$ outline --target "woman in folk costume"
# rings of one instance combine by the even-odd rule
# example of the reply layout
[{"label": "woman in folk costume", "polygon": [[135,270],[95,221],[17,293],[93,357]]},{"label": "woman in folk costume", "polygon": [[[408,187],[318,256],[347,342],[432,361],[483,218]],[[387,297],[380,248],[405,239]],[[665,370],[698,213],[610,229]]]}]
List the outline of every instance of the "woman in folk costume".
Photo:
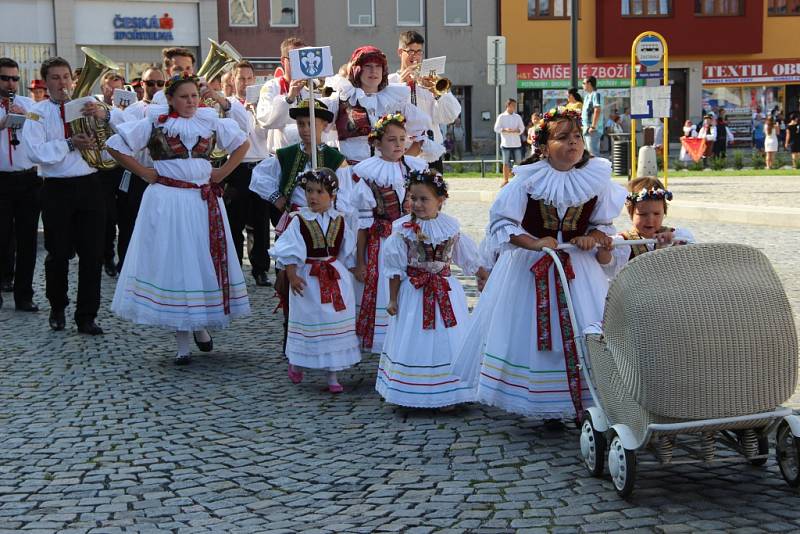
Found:
[{"label": "woman in folk costume", "polygon": [[388,298],[388,279],[380,274],[383,255],[382,245],[392,232],[392,223],[403,215],[402,204],[406,195],[405,182],[411,172],[426,170],[427,164],[423,159],[404,155],[407,138],[405,127],[406,119],[401,113],[393,113],[380,118],[376,123],[369,137],[372,147],[376,149],[377,154],[353,166],[353,176],[359,196],[359,226],[355,273],[356,281],[356,300],[359,304],[357,331],[364,350],[380,353],[389,319],[386,309]]},{"label": "woman in folk costume", "polygon": [[473,275],[483,270],[477,246],[469,237],[461,233],[459,222],[454,218],[440,212],[447,195],[447,184],[435,170],[412,171],[406,182],[413,212],[393,222],[393,232],[384,245],[383,275],[389,279],[390,293],[387,311],[392,316],[380,360],[376,385],[376,389],[387,402],[410,407],[436,408],[474,400],[474,389],[450,373],[452,362],[470,327],[470,319],[464,291],[457,279],[450,271],[451,262],[457,264],[466,274]]},{"label": "woman in folk costume", "polygon": [[409,87],[404,84],[389,84],[388,79],[388,69],[386,57],[382,51],[373,46],[366,46],[356,49],[352,54],[348,75],[348,80],[340,82],[339,87],[335,124],[339,139],[339,149],[347,158],[351,165],[369,158],[373,153],[368,137],[379,118],[391,113],[400,113],[406,118],[407,144],[415,143],[429,153],[439,156],[444,152],[444,148],[427,137],[429,118],[411,103],[411,95]]},{"label": "woman in folk costume", "polygon": [[[221,182],[241,161],[249,147],[246,135],[232,119],[221,119],[213,108],[200,108],[198,79],[192,76],[176,76],[167,82],[165,93],[170,107],[151,106],[145,119],[119,125],[116,134],[107,141],[108,152],[123,166],[148,182],[112,304],[112,310],[118,315],[135,323],[159,326],[176,330],[178,347],[175,364],[190,363],[190,341],[192,333],[199,349],[204,352],[212,351],[213,342],[206,328],[227,326],[232,318],[249,314],[250,310],[244,278],[236,255],[223,201]],[[216,142],[231,155],[221,168],[213,168],[208,160]],[[153,160],[153,167],[144,167],[134,156],[146,147]]]},{"label": "woman in folk costume", "polygon": [[356,229],[332,204],[338,189],[338,178],[330,169],[323,168],[302,174],[299,181],[305,191],[308,205],[294,214],[288,227],[269,252],[286,271],[291,290],[289,298],[288,334],[285,352],[289,361],[288,376],[294,384],[303,380],[302,368],[323,369],[328,370],[328,388],[331,393],[340,393],[344,390],[338,381],[337,372],[360,362],[359,343],[355,333],[355,302],[351,272],[347,269],[354,265]]},{"label": "woman in folk costume", "polygon": [[595,257],[596,244],[608,245],[614,232],[611,222],[620,212],[626,196],[624,189],[611,181],[610,163],[604,159],[591,157],[585,149],[579,113],[562,107],[547,112],[536,127],[534,163],[517,167],[515,179],[502,189],[490,212],[490,232],[502,251],[493,269],[473,315],[473,326],[452,369],[466,382],[477,386],[477,400],[511,412],[553,420],[582,417],[582,406],[590,398],[579,370],[572,330],[561,286],[550,257],[541,250],[545,247],[554,249],[561,243],[573,243],[577,249],[559,253],[570,280],[570,288],[580,329],[601,319],[607,290],[607,279]]}]

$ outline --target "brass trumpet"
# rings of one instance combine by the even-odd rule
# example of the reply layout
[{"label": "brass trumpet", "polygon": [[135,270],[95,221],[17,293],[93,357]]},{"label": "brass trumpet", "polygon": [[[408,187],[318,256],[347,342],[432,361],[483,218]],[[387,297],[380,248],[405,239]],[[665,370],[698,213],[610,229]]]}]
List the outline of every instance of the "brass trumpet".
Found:
[{"label": "brass trumpet", "polygon": [[416,72],[414,75],[415,82],[433,93],[437,98],[450,91],[452,84],[448,78],[439,76],[433,71],[426,75],[421,74],[421,63],[415,64]]}]

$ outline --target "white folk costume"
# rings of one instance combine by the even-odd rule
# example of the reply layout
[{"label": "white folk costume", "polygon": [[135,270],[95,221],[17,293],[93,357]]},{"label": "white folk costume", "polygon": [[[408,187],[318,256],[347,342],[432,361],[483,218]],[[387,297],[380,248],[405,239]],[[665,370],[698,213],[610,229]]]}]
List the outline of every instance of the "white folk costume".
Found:
[{"label": "white folk costume", "polygon": [[399,275],[401,282],[398,298],[398,314],[391,318],[379,365],[376,390],[387,402],[410,407],[440,407],[474,400],[474,388],[462,382],[450,372],[453,359],[457,354],[470,328],[470,318],[464,291],[457,279],[450,271],[450,263],[456,263],[467,275],[474,275],[480,266],[480,257],[475,243],[467,236],[461,233],[458,220],[440,212],[436,218],[428,220],[414,219],[409,214],[394,222],[392,235],[386,241],[382,275],[389,278]]},{"label": "white folk costume", "polygon": [[[624,245],[625,241],[644,239],[634,228],[614,236],[614,241],[621,244],[613,248],[612,255],[612,259],[610,263],[603,266],[605,272],[609,279],[614,278],[625,265],[636,257],[659,248],[663,248],[663,246],[658,247],[654,244]],[[687,229],[679,229],[663,226],[656,233],[663,233],[669,231],[673,231],[673,244],[690,244],[696,242],[692,232]]]},{"label": "white folk costume", "polygon": [[249,314],[250,310],[244,278],[236,255],[224,205],[221,199],[222,187],[209,182],[212,168],[208,158],[216,143],[230,153],[246,141],[246,135],[234,121],[220,118],[212,108],[199,108],[192,118],[182,118],[173,113],[166,114],[167,108],[151,106],[145,119],[120,125],[117,134],[109,139],[107,146],[132,157],[147,147],[160,179],[145,191],[134,231],[112,303],[112,310],[120,316],[134,322],[184,331],[227,326],[232,318]]},{"label": "white folk costume", "polygon": [[365,285],[356,281],[356,301],[359,307],[357,329],[363,349],[380,354],[388,325],[389,316],[386,311],[389,296],[388,279],[380,272],[384,256],[383,245],[392,232],[392,224],[403,215],[402,204],[405,197],[405,181],[411,171],[424,171],[428,164],[420,158],[405,156],[401,161],[393,162],[385,160],[379,156],[373,156],[355,165],[353,171],[359,214],[359,230],[368,230],[365,264],[366,266]]},{"label": "white folk costume", "polygon": [[323,213],[316,213],[305,207],[295,213],[287,229],[270,250],[271,256],[283,266],[297,265],[297,273],[306,283],[302,297],[290,291],[287,344],[285,352],[291,364],[299,367],[337,371],[347,368],[360,362],[359,342],[355,334],[355,302],[351,272],[347,269],[353,266],[356,241],[356,229],[348,225],[343,214],[332,208]]},{"label": "white folk costume", "polygon": [[[611,181],[610,163],[606,159],[592,158],[585,166],[567,171],[554,170],[546,160],[515,168],[516,178],[503,188],[490,211],[490,230],[503,251],[495,264],[473,315],[473,326],[452,370],[466,382],[477,387],[477,399],[510,412],[547,418],[573,418],[590,399],[584,380],[580,375],[569,317],[552,261],[547,254],[516,247],[509,243],[513,235],[528,235],[537,238],[552,237],[562,244],[597,227],[607,234],[614,234],[611,220],[618,216],[626,198],[625,190]],[[580,329],[601,319],[607,290],[607,279],[593,251],[570,250],[568,254],[560,253],[568,273],[573,274],[569,284]]]}]

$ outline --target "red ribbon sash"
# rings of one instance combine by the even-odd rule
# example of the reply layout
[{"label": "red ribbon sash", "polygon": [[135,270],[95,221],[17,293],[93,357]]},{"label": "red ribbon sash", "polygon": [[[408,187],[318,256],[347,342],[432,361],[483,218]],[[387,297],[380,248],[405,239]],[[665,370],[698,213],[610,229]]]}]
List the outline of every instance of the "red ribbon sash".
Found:
[{"label": "red ribbon sash", "polygon": [[[555,281],[561,338],[564,351],[567,378],[570,394],[578,419],[582,419],[581,379],[578,359],[573,330],[565,294],[560,277],[556,273]],[[544,254],[530,269],[533,273],[535,278],[537,321],[537,350],[542,351],[552,351],[552,342],[550,314],[550,294],[549,271],[554,262],[550,255]],[[567,279],[571,280],[575,278],[569,255],[562,251],[556,251],[561,260]]]},{"label": "red ribbon sash", "polygon": [[227,245],[224,222],[218,200],[223,194],[223,189],[221,185],[216,183],[208,183],[201,186],[196,184],[165,177],[158,176],[156,183],[170,187],[189,189],[199,189],[202,199],[206,201],[208,208],[210,247],[210,251],[218,283],[222,291],[224,311],[226,315],[230,314],[230,287],[228,271]]},{"label": "red ribbon sash", "polygon": [[330,258],[326,260],[321,260],[310,258],[305,261],[311,265],[310,275],[318,278],[320,287],[320,301],[322,304],[331,303],[336,311],[341,311],[346,309],[338,281],[340,279],[340,275],[338,271],[333,265],[337,258]]},{"label": "red ribbon sash", "polygon": [[162,114],[158,116],[158,122],[162,124],[166,122],[169,118],[178,118],[179,114],[175,111],[172,111],[166,114]]},{"label": "red ribbon sash", "polygon": [[379,273],[378,263],[381,238],[386,238],[391,235],[392,223],[384,219],[375,219],[368,232],[366,270],[364,288],[360,310],[356,325],[356,333],[361,338],[363,348],[372,348],[374,339],[375,322]]},{"label": "red ribbon sash", "polygon": [[412,267],[406,268],[410,283],[417,289],[423,289],[423,330],[435,329],[435,318],[436,304],[438,303],[440,312],[445,328],[456,326],[457,323],[449,296],[450,287],[447,278],[450,274],[450,267],[446,266],[440,272],[435,273]]}]

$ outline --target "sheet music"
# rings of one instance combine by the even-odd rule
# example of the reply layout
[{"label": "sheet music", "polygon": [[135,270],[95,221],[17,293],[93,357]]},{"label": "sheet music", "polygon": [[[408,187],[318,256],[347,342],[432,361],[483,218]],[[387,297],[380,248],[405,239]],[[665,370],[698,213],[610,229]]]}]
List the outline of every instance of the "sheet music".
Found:
[{"label": "sheet music", "polygon": [[87,103],[97,102],[97,99],[93,95],[84,97],[69,101],[64,105],[65,122],[70,122],[83,117],[82,109]]},{"label": "sheet music", "polygon": [[258,103],[261,89],[262,89],[262,84],[255,84],[246,87],[246,94],[245,98],[246,102],[255,105]]},{"label": "sheet music", "polygon": [[115,88],[112,99],[114,107],[124,108],[138,101],[138,96],[134,91],[130,91],[123,89]]},{"label": "sheet music", "polygon": [[445,73],[446,56],[440,56],[438,57],[423,59],[420,70],[420,76],[432,76],[430,75],[440,76]]},{"label": "sheet music", "polygon": [[8,114],[6,120],[6,127],[13,129],[21,129],[26,119],[26,116],[22,114]]}]

